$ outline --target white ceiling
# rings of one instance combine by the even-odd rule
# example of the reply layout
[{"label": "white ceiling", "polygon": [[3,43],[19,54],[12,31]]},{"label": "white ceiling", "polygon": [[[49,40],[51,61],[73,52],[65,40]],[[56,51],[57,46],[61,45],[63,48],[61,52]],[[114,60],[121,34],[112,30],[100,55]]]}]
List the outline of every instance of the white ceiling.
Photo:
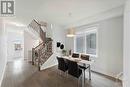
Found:
[{"label": "white ceiling", "polygon": [[[124,4],[125,0],[15,0],[16,10],[15,9],[16,17],[10,18],[11,21],[18,22],[24,24],[28,24],[33,18],[37,19],[50,22],[53,23],[63,26],[70,25],[72,23],[84,18],[86,18],[97,14],[111,9],[114,8],[118,7]],[[71,13],[72,14],[71,17],[67,14]],[[7,19],[9,19],[8,17]]]}]

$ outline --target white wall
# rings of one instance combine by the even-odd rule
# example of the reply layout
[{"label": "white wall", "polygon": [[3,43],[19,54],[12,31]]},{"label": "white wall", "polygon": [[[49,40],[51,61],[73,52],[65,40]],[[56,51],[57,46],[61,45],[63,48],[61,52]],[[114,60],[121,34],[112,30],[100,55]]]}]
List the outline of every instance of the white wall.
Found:
[{"label": "white wall", "polygon": [[[95,58],[95,62],[93,66],[92,65],[92,70],[105,74],[111,76],[115,77],[117,74],[123,71],[123,18],[122,16],[120,17],[116,17],[105,20],[98,22],[87,25],[86,24],[86,28],[88,26],[98,25],[98,56],[99,57]],[[74,49],[73,46],[73,41],[70,41],[66,40],[66,43],[67,47],[68,47],[69,44],[71,47],[72,48],[66,48],[69,49]],[[81,29],[77,29],[78,32]],[[79,28],[81,28],[80,26]],[[72,42],[71,44],[70,42],[71,42]]]},{"label": "white wall", "polygon": [[114,18],[103,21],[100,22],[98,32],[98,58],[97,58],[95,63],[93,67],[92,66],[93,70],[109,75],[114,77],[118,74],[123,71],[123,18],[121,17],[116,17],[118,18]]},{"label": "white wall", "polygon": [[[7,23],[5,27],[7,31],[7,60],[9,61],[13,61],[17,59],[19,59],[22,58],[20,59],[24,58],[24,38],[23,34],[24,28],[19,27],[14,25],[8,24]],[[21,44],[22,48],[23,49],[19,51],[15,51],[15,46],[14,45],[15,43],[20,44]]]},{"label": "white wall", "polygon": [[[74,52],[74,37],[69,37],[65,36],[66,38],[65,37],[65,42],[66,50],[72,50],[70,51]],[[66,34],[67,36],[67,31]]]},{"label": "white wall", "polygon": [[7,50],[6,37],[6,32],[4,28],[3,20],[1,18],[0,20],[0,87],[2,82],[2,81],[5,69],[7,60]]},{"label": "white wall", "polygon": [[124,57],[123,55],[124,61],[123,59],[124,63],[124,68],[123,66],[124,69],[124,73],[123,71],[124,75],[123,87],[130,87],[130,67],[129,69],[130,63],[130,0],[128,0],[126,3],[124,17]]},{"label": "white wall", "polygon": [[32,51],[31,53],[32,49],[33,48],[35,47],[39,44],[39,40],[33,36],[31,35],[33,34],[28,33],[30,32],[24,31],[24,59],[28,59],[26,60],[31,61],[32,59],[32,53],[31,55]]}]

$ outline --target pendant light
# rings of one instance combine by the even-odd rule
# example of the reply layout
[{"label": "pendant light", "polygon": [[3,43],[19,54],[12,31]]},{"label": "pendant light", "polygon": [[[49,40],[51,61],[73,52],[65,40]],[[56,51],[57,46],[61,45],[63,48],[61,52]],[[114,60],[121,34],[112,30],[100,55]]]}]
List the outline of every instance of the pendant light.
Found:
[{"label": "pendant light", "polygon": [[74,37],[75,35],[75,29],[73,28],[69,28],[67,31],[67,37]]},{"label": "pendant light", "polygon": [[[70,27],[67,31],[67,37],[74,37],[75,35],[75,31],[74,27]],[[69,13],[69,17],[73,16],[71,15],[73,14]]]}]

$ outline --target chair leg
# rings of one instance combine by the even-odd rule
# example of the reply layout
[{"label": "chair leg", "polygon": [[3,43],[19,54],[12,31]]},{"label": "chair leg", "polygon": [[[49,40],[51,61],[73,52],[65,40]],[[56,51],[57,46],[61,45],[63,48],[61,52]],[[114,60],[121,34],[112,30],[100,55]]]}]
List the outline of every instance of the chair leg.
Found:
[{"label": "chair leg", "polygon": [[68,77],[68,72],[66,70],[65,75],[67,79]]},{"label": "chair leg", "polygon": [[82,69],[82,87],[85,87],[85,71],[86,70]]},{"label": "chair leg", "polygon": [[65,71],[63,76],[66,77],[66,73]]},{"label": "chair leg", "polygon": [[57,75],[59,75],[59,70],[57,70]]},{"label": "chair leg", "polygon": [[58,70],[57,74],[61,76],[61,70]]},{"label": "chair leg", "polygon": [[91,80],[91,66],[89,64],[89,80]]},{"label": "chair leg", "polygon": [[85,69],[84,71],[84,87],[85,85]]},{"label": "chair leg", "polygon": [[66,72],[64,72],[60,70],[60,76],[65,77],[66,77]]},{"label": "chair leg", "polygon": [[78,83],[77,86],[80,87],[80,78],[78,78],[77,83]]}]

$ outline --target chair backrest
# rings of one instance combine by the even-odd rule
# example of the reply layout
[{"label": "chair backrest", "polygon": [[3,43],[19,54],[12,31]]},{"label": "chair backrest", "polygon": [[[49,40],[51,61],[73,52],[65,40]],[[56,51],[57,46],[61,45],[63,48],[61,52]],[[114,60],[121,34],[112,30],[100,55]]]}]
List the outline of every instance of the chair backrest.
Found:
[{"label": "chair backrest", "polygon": [[88,60],[90,60],[90,56],[89,55],[81,54],[81,59],[86,60],[90,61]]},{"label": "chair backrest", "polygon": [[68,70],[68,66],[64,59],[59,57],[57,57],[58,63],[58,69],[59,69],[65,72],[66,71]]},{"label": "chair backrest", "polygon": [[74,58],[79,58],[79,54],[77,53],[73,53],[72,56]]},{"label": "chair backrest", "polygon": [[67,59],[68,65],[68,74],[69,74],[77,78],[79,78],[82,73],[82,70],[78,68],[80,67],[78,66],[77,62],[72,61],[68,60]]}]

